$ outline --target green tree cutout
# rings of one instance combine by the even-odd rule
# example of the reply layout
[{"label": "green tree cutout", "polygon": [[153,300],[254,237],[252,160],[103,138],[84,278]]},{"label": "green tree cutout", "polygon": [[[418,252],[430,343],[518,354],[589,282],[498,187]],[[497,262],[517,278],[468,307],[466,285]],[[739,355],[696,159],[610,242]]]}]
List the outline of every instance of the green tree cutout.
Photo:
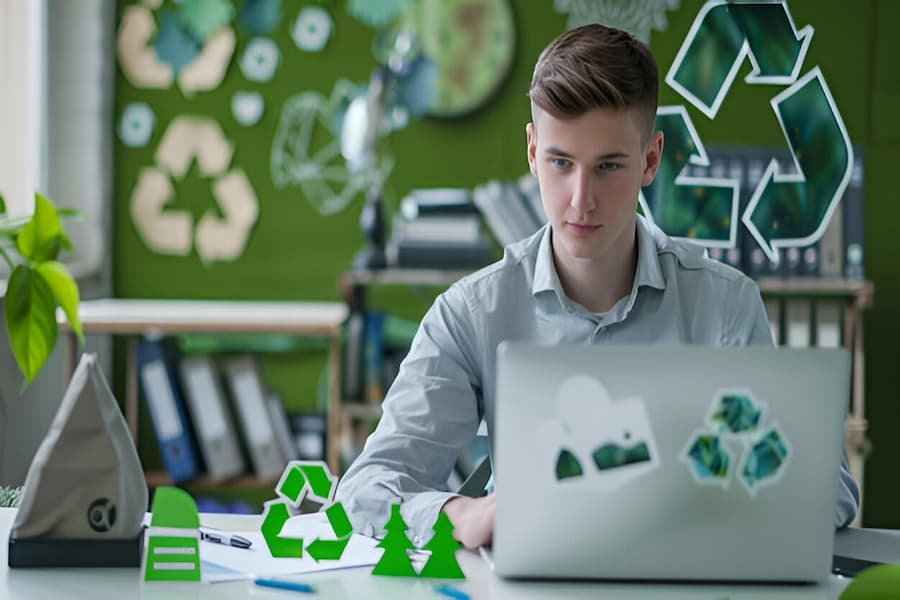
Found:
[{"label": "green tree cutout", "polygon": [[465,579],[464,575],[456,560],[455,552],[462,546],[452,535],[454,528],[452,522],[442,510],[433,526],[434,535],[424,547],[425,550],[431,551],[431,555],[419,575],[420,577],[454,579]]},{"label": "green tree cutout", "polygon": [[407,550],[415,548],[406,535],[408,527],[400,513],[400,505],[395,503],[392,507],[391,517],[385,525],[386,535],[377,546],[384,549],[382,556],[372,571],[372,575],[379,575],[409,577],[416,577],[417,575],[413,567]]},{"label": "green tree cutout", "polygon": [[57,208],[43,195],[35,194],[34,213],[28,217],[9,218],[2,197],[0,197],[0,258],[5,261],[11,272],[5,294],[5,320],[14,357],[25,378],[23,388],[30,383],[46,361],[55,344],[57,334],[56,307],[62,308],[73,330],[83,344],[84,340],[78,314],[79,293],[74,280],[66,267],[56,260],[62,249],[72,250],[72,245],[58,217],[78,215],[75,211]]}]

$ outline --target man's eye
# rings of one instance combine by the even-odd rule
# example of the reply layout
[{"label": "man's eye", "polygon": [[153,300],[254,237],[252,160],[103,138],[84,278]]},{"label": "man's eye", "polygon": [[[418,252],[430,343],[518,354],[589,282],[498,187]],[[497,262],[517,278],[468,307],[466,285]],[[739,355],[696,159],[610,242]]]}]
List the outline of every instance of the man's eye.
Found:
[{"label": "man's eye", "polygon": [[601,171],[615,171],[623,167],[620,163],[605,161],[598,164],[598,169]]},{"label": "man's eye", "polygon": [[569,167],[571,163],[568,159],[556,158],[552,160],[552,164],[556,167],[561,169]]}]

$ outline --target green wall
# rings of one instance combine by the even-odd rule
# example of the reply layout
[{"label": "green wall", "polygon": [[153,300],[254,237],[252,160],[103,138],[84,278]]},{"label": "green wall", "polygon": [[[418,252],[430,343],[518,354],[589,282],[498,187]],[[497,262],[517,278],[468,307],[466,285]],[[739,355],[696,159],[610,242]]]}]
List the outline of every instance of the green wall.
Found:
[{"label": "green wall", "polygon": [[[363,241],[356,224],[361,196],[345,212],[329,217],[318,216],[303,200],[299,189],[277,190],[269,178],[268,157],[281,103],[292,94],[312,88],[327,94],[337,77],[364,82],[375,64],[369,49],[373,31],[346,15],[343,1],[329,4],[337,29],[324,54],[303,54],[293,48],[284,22],[275,37],[282,49],[283,61],[273,82],[252,86],[265,94],[267,106],[262,124],[249,130],[236,125],[227,108],[232,91],[249,88],[234,62],[220,89],[187,100],[177,90],[137,91],[118,73],[115,107],[117,116],[126,102],[143,98],[157,109],[158,128],[150,147],[131,151],[117,142],[114,222],[115,294],[122,297],[338,300],[337,274],[346,268]],[[900,21],[900,3],[888,0],[848,3],[835,0],[788,1],[796,26],[812,25],[816,30],[802,72],[819,64],[854,143],[863,145],[866,162],[866,272],[875,284],[875,306],[866,315],[866,378],[867,410],[874,450],[867,464],[865,525],[900,528],[900,488],[896,485],[891,457],[900,456],[900,439],[891,431],[900,411],[894,400],[891,363],[900,323],[894,307],[900,300],[900,278],[894,265],[892,220],[900,220],[900,209],[893,199],[893,168],[900,156],[900,120],[891,112],[900,96],[900,76],[891,58],[900,54],[900,45],[892,25]],[[260,199],[260,217],[241,260],[204,267],[195,255],[188,258],[163,257],[147,250],[138,238],[126,208],[138,168],[152,163],[152,151],[166,123],[179,113],[206,113],[216,117],[237,147],[234,163],[244,167]],[[398,162],[385,190],[389,206],[414,187],[472,186],[493,178],[513,178],[525,172],[524,124],[529,115],[525,95],[534,61],[542,47],[565,28],[565,17],[554,12],[552,0],[512,0],[517,28],[516,60],[511,74],[492,103],[475,114],[458,120],[415,120],[391,137],[390,146]],[[714,123],[689,105],[688,109],[704,143],[784,144],[784,138],[768,101],[782,86],[748,86],[742,82],[751,65],[745,62]],[[651,41],[663,78],[702,1],[683,0],[680,9],[668,13],[668,31],[652,33]],[[297,371],[288,364],[276,365],[270,374],[284,395],[314,389],[315,367]],[[418,299],[407,290],[383,289],[377,292],[378,304],[419,315],[434,293]],[[213,202],[204,182],[194,173],[181,191],[175,205],[199,211]],[[660,103],[688,105],[662,82]],[[239,35],[235,56],[239,56],[249,38]],[[290,19],[298,8],[291,0],[284,3]]]}]

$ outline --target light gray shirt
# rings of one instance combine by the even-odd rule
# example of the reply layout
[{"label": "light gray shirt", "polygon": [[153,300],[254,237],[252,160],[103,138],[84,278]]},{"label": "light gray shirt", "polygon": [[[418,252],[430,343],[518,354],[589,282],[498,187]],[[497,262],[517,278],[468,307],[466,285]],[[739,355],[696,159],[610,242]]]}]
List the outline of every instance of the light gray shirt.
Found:
[{"label": "light gray shirt", "polygon": [[[773,345],[770,327],[757,284],[737,270],[707,258],[701,246],[670,238],[638,215],[637,231],[638,261],[632,290],[607,312],[598,316],[568,298],[561,287],[552,255],[550,226],[506,248],[501,260],[458,281],[437,298],[424,317],[396,379],[384,399],[382,420],[340,482],[337,493],[358,533],[379,534],[389,516],[391,503],[402,503],[401,514],[413,532],[415,545],[431,535],[431,527],[444,503],[456,495],[447,489],[448,477],[459,455],[470,445],[483,418],[491,440],[495,410],[495,366],[497,346],[504,340],[537,341],[542,343],[611,344],[674,343],[722,346]],[[837,527],[847,525],[856,514],[859,493],[844,464],[835,518]]]}]

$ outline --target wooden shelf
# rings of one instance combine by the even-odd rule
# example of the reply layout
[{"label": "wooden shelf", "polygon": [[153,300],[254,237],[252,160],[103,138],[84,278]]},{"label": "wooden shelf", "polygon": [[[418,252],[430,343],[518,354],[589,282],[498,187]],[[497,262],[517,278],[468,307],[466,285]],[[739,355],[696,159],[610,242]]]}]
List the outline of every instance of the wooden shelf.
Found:
[{"label": "wooden shelf", "polygon": [[836,297],[855,298],[855,304],[860,308],[867,308],[871,306],[874,292],[874,284],[867,280],[855,280],[820,278],[787,278],[766,277],[756,280],[761,292],[765,295],[816,297]]},{"label": "wooden shelf", "polygon": [[380,403],[376,404],[370,404],[354,403],[346,402],[342,408],[342,412],[350,418],[363,419],[376,419],[381,417],[383,413],[382,405]]},{"label": "wooden shelf", "polygon": [[448,286],[473,271],[469,270],[414,269],[413,269],[390,268],[381,270],[355,270],[344,272],[341,278],[351,284],[384,284],[405,285]]},{"label": "wooden shelf", "polygon": [[[274,488],[277,483],[278,479],[268,480],[263,480],[253,475],[244,475],[231,479],[223,481],[214,481],[203,475],[191,479],[180,483],[181,486],[193,488],[216,488],[220,487],[241,488]],[[174,485],[171,479],[165,471],[149,471],[144,474],[149,487],[168,486]]]},{"label": "wooden shelf", "polygon": [[[78,312],[83,331],[87,334],[124,335],[127,339],[125,398],[125,417],[133,440],[137,442],[138,378],[136,354],[138,335],[197,333],[271,333],[329,337],[327,435],[326,459],[333,474],[340,475],[339,446],[341,359],[340,344],[341,328],[349,313],[347,305],[341,302],[280,302],[258,301],[116,299],[85,300],[79,303]],[[59,329],[68,334],[66,369],[67,379],[73,373],[76,359],[80,352],[79,344],[61,308],[56,316]],[[269,485],[269,482],[240,478],[221,485]],[[215,483],[199,477],[195,482],[213,487]],[[166,478],[158,483],[165,486]]]}]

